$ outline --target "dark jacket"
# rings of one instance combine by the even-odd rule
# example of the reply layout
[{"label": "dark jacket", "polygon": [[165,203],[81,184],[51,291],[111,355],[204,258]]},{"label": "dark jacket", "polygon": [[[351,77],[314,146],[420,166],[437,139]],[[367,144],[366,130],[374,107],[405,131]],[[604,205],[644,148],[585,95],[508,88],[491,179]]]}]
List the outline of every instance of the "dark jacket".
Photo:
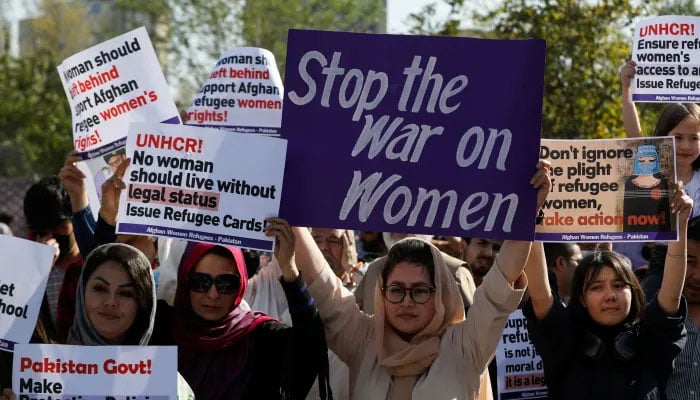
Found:
[{"label": "dark jacket", "polygon": [[683,323],[687,311],[684,298],[677,317],[668,317],[659,306],[655,297],[648,305],[643,320],[635,330],[626,330],[619,326],[610,328],[591,325],[589,329],[578,328],[569,312],[555,295],[552,308],[544,319],[537,321],[530,300],[522,310],[527,319],[530,338],[543,359],[545,375],[550,399],[583,400],[592,399],[601,400],[652,399],[659,398],[657,388],[663,389],[673,367],[673,361],[684,346],[686,333]]},{"label": "dark jacket", "polygon": [[[308,292],[307,288],[300,276],[295,282],[281,281],[290,306],[290,312],[294,328],[277,321],[268,321],[261,324],[248,336],[231,347],[214,353],[200,352],[188,361],[188,368],[179,368],[181,374],[190,385],[198,399],[207,397],[199,394],[209,386],[218,386],[223,394],[219,399],[304,399],[317,376],[321,385],[328,389],[328,359],[323,327],[316,307]],[[155,326],[149,345],[177,345],[171,333],[175,309],[160,299],[157,306]],[[205,381],[199,381],[193,376],[188,376],[187,370],[207,371],[196,376],[205,377]],[[235,375],[234,379],[226,382],[220,377]],[[286,392],[286,397],[280,394],[281,389]],[[233,375],[230,369],[239,369]]]}]

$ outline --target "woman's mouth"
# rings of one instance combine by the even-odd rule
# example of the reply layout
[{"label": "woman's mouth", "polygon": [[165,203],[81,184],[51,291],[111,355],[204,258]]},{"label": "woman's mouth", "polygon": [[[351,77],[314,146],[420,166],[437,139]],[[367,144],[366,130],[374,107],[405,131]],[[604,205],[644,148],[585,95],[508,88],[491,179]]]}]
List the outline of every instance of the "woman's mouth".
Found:
[{"label": "woman's mouth", "polygon": [[116,314],[107,312],[101,312],[97,314],[101,315],[99,316],[107,320],[115,320],[119,318],[120,317]]}]

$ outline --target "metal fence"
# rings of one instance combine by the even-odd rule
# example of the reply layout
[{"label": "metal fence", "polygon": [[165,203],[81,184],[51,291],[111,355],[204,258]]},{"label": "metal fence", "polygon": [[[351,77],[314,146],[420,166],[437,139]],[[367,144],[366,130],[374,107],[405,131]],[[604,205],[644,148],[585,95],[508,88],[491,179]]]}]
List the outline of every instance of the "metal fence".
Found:
[{"label": "metal fence", "polygon": [[11,216],[13,220],[9,225],[15,236],[19,237],[26,238],[28,233],[23,211],[23,200],[26,192],[33,181],[27,178],[12,178],[10,179],[0,179],[0,211]]}]

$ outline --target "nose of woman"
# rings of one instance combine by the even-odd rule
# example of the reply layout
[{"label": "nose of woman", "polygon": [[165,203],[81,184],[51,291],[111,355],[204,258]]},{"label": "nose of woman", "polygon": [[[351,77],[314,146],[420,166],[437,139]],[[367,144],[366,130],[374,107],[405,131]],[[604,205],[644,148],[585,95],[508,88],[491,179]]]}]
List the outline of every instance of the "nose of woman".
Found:
[{"label": "nose of woman", "polygon": [[614,288],[611,287],[606,289],[604,300],[607,302],[613,302],[617,300],[617,295],[614,289]]},{"label": "nose of woman", "polygon": [[118,304],[117,301],[116,294],[108,294],[105,299],[104,303],[104,307],[107,308],[117,308]]}]

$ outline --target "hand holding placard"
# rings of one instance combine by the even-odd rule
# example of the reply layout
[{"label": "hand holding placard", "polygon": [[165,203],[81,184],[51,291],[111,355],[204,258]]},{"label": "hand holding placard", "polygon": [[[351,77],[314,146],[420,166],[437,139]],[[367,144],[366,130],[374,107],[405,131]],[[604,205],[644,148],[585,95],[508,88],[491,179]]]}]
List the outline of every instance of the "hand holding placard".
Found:
[{"label": "hand holding placard", "polygon": [[121,162],[113,176],[105,181],[102,186],[102,192],[101,207],[99,213],[103,220],[112,226],[116,225],[116,218],[119,207],[120,197],[122,191],[125,187],[123,180],[124,174],[131,162],[131,159],[127,158]]}]

